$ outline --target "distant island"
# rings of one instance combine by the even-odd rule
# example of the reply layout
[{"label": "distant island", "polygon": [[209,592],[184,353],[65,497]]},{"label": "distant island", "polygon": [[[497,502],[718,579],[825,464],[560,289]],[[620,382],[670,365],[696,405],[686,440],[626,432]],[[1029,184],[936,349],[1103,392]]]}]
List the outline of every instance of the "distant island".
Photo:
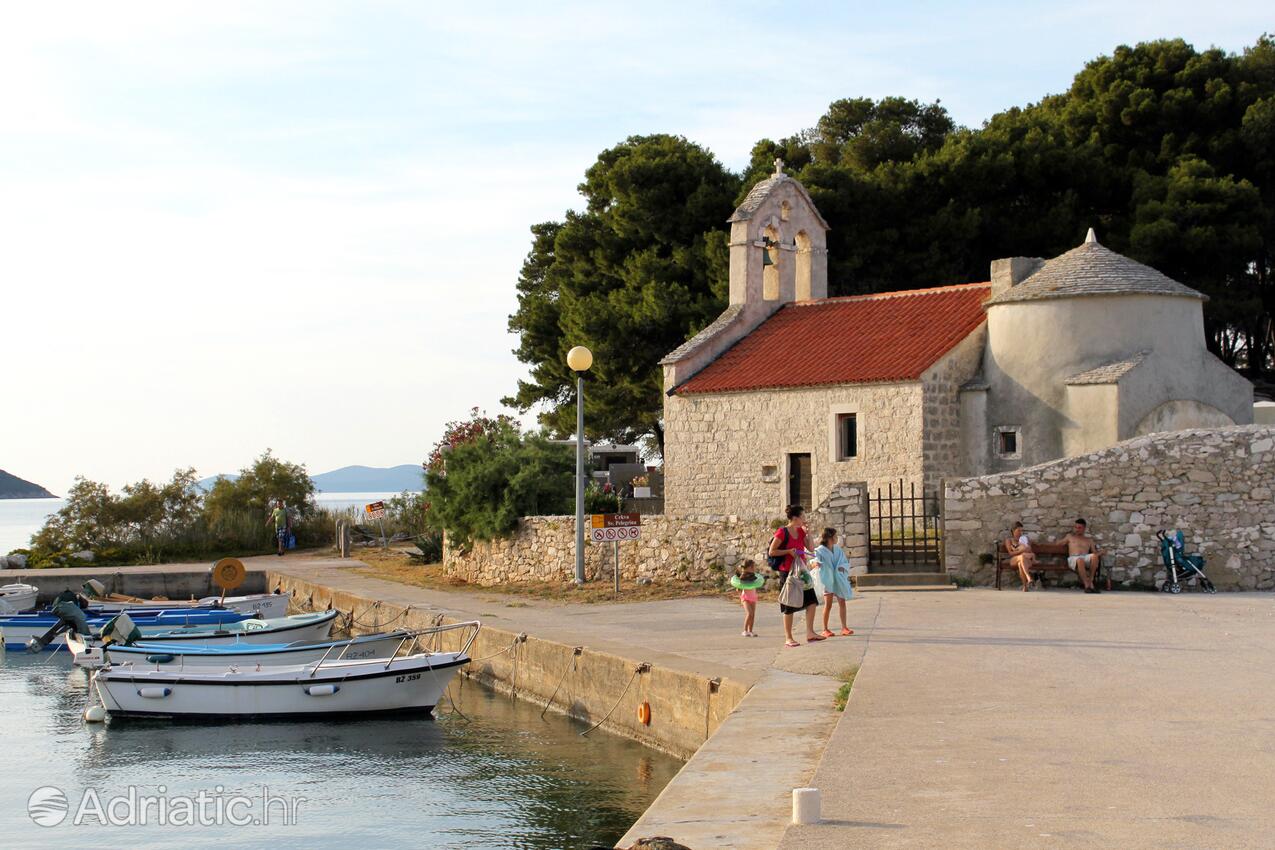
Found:
[{"label": "distant island", "polygon": [[58,498],[41,486],[17,477],[3,470],[0,470],[0,499],[29,499]]},{"label": "distant island", "polygon": [[[418,464],[404,464],[392,467],[382,468],[354,465],[311,476],[316,489],[322,492],[384,492],[419,491],[424,488],[422,467]],[[204,478],[198,482],[198,486],[205,491],[209,490],[220,477],[234,482],[239,477],[233,473]]]}]

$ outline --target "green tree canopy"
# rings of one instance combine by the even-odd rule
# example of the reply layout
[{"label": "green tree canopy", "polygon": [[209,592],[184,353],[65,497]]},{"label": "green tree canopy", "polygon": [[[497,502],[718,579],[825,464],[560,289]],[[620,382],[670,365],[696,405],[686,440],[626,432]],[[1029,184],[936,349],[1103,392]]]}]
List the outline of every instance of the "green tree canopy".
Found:
[{"label": "green tree canopy", "polygon": [[630,441],[649,434],[662,444],[662,373],[657,361],[715,318],[725,306],[728,282],[725,225],[741,182],[704,149],[676,135],[635,136],[601,154],[578,188],[587,202],[583,212],[568,212],[563,221],[532,226],[533,242],[518,282],[518,309],[510,318],[509,328],[521,336],[516,355],[531,367],[530,376],[506,402],[522,410],[541,407],[540,422],[560,437],[575,432],[575,377],[564,361],[569,348],[582,344],[593,350],[594,364],[586,377],[586,421],[588,434]]},{"label": "green tree canopy", "polygon": [[978,129],[957,128],[941,104],[895,97],[837,99],[813,127],[781,139],[757,141],[742,179],[730,175],[707,151],[677,136],[634,137],[602,154],[580,187],[587,209],[532,228],[533,242],[518,284],[519,307],[509,325],[521,338],[518,355],[532,370],[511,401],[522,409],[545,405],[541,421],[562,436],[574,430],[573,377],[562,361],[571,345],[587,344],[597,356],[585,396],[588,434],[627,440],[646,432],[662,438],[659,360],[714,318],[726,301],[727,265],[725,217],[780,156],[809,192],[828,222],[829,295],[905,289],[987,280],[990,260],[1011,256],[1053,257],[1078,245],[1091,225],[1104,244],[1210,295],[1204,315],[1209,348],[1254,378],[1275,365],[1275,280],[1271,277],[1275,239],[1275,41],[1264,35],[1238,56],[1216,49],[1199,51],[1179,38],[1119,47],[1081,68],[1067,91],[997,114]]},{"label": "green tree canopy", "polygon": [[315,509],[314,495],[315,487],[304,466],[275,458],[268,448],[264,453],[240,471],[238,479],[219,478],[205,497],[205,513],[210,524],[215,525],[236,514],[251,513],[263,515],[275,499],[282,499],[303,518],[309,516]]}]

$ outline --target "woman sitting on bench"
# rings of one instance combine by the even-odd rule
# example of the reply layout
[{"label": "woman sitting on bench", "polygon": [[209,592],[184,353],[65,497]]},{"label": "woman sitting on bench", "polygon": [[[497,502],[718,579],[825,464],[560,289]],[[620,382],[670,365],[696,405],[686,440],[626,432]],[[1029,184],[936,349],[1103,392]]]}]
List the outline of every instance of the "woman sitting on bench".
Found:
[{"label": "woman sitting on bench", "polygon": [[1016,522],[1012,527],[1010,537],[1006,539],[1005,544],[1006,551],[1011,555],[1010,563],[1017,569],[1022,583],[1022,588],[1024,592],[1028,591],[1033,581],[1031,571],[1035,564],[1036,559],[1029,540],[1021,522]]}]

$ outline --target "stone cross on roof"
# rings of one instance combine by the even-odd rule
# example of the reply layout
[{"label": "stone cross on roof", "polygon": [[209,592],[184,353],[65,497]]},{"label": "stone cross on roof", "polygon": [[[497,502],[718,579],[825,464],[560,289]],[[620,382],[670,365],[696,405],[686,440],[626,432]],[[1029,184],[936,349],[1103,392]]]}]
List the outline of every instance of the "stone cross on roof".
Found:
[{"label": "stone cross on roof", "polygon": [[774,161],[775,170],[773,175],[780,175],[784,173],[783,168],[785,164],[783,160],[777,157]]}]

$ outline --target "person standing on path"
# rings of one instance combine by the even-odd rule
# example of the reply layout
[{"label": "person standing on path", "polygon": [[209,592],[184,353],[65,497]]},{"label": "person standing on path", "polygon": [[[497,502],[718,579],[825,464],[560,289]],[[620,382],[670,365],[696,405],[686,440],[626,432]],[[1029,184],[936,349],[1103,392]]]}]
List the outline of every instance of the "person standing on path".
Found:
[{"label": "person standing on path", "polygon": [[837,543],[837,531],[831,527],[823,529],[820,546],[815,551],[815,561],[811,564],[817,598],[821,596],[824,600],[822,636],[826,638],[835,636],[828,626],[834,598],[838,602],[842,636],[850,636],[855,633],[848,627],[846,617],[846,601],[854,596],[850,580],[850,564],[844,551]]},{"label": "person standing on path", "polygon": [[266,524],[268,528],[273,523],[277,545],[277,556],[283,556],[287,547],[290,530],[290,518],[283,499],[277,499],[274,507],[267,519]]},{"label": "person standing on path", "polygon": [[805,610],[807,643],[825,640],[814,632],[815,611],[818,601],[809,572],[805,568],[805,562],[808,552],[803,506],[791,505],[786,508],[787,524],[777,529],[770,542],[768,553],[768,564],[780,575],[779,590],[790,579],[801,581],[805,585],[801,607],[791,607],[781,603],[780,608],[783,615],[786,646],[793,647],[799,646],[793,635],[793,615],[800,610]]}]

